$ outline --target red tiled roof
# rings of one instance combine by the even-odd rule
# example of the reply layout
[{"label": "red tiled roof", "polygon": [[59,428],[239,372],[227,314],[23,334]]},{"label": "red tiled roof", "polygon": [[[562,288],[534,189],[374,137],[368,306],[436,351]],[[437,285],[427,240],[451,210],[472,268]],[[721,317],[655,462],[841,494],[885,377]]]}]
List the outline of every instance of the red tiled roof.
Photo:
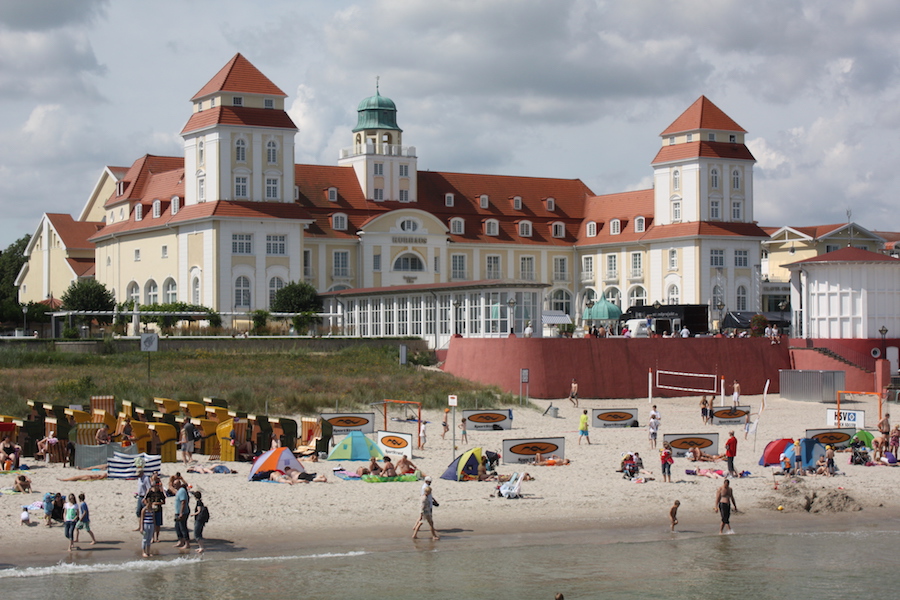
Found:
[{"label": "red tiled roof", "polygon": [[83,221],[75,221],[70,214],[54,213],[47,213],[46,216],[61,240],[67,250],[88,249],[92,249],[96,246],[88,239],[103,227],[103,222]]},{"label": "red tiled roof", "polygon": [[[654,193],[652,189],[646,189],[591,197],[587,199],[584,219],[578,231],[578,245],[589,245],[615,242],[620,243],[625,243],[643,238],[651,227],[653,222],[654,206]],[[645,232],[635,232],[633,226],[635,217],[643,216],[645,220]],[[587,237],[586,231],[587,223],[592,221],[597,223],[597,237]],[[620,234],[614,235],[610,233],[609,223],[615,219],[620,219]]]},{"label": "red tiled roof", "polygon": [[768,238],[767,234],[756,223],[720,222],[701,221],[666,225],[658,225],[649,230],[643,240],[653,240],[700,236],[707,237],[743,237]]},{"label": "red tiled roof", "polygon": [[749,149],[743,144],[723,142],[697,141],[664,146],[659,151],[651,163],[653,164],[704,157],[713,158],[720,158],[728,160],[747,160],[756,161]]},{"label": "red tiled roof", "polygon": [[37,302],[40,304],[48,306],[50,309],[55,310],[59,309],[62,305],[62,301],[51,296],[51,297],[44,300]]},{"label": "red tiled roof", "polygon": [[175,216],[169,209],[170,201],[161,199],[161,213],[159,218],[153,218],[149,210],[145,209],[142,221],[135,221],[132,215],[126,220],[107,225],[90,239],[95,241],[112,235],[133,232],[197,220],[212,218],[269,219],[280,219],[303,220],[310,218],[308,212],[296,203],[281,203],[238,201],[218,201],[201,203],[182,207]]},{"label": "red tiled roof", "polygon": [[286,94],[275,85],[241,54],[237,53],[215,76],[194,95],[192,101],[221,91],[247,93],[286,97]]},{"label": "red tiled roof", "polygon": [[142,197],[149,180],[155,174],[170,172],[176,169],[183,169],[184,165],[183,157],[156,156],[147,154],[135,161],[121,180],[126,182],[124,192],[121,196],[117,196],[114,191],[110,198],[106,200],[104,207],[106,208],[117,205],[130,199],[137,199]]},{"label": "red tiled roof", "polygon": [[787,264],[781,266],[786,267],[793,265],[816,263],[862,262],[860,263],[885,262],[891,262],[900,264],[900,259],[892,257],[882,254],[852,247],[844,247],[835,251]]},{"label": "red tiled roof", "polygon": [[93,276],[95,269],[95,262],[93,258],[66,258],[66,259],[76,276],[80,277]]},{"label": "red tiled roof", "polygon": [[733,131],[746,133],[746,131],[728,116],[705,96],[701,96],[687,109],[667,128],[659,135],[666,136],[688,131],[703,129]]},{"label": "red tiled roof", "polygon": [[297,130],[296,126],[287,113],[281,110],[245,107],[220,106],[194,113],[182,130],[181,134],[221,124],[237,126],[262,127]]}]

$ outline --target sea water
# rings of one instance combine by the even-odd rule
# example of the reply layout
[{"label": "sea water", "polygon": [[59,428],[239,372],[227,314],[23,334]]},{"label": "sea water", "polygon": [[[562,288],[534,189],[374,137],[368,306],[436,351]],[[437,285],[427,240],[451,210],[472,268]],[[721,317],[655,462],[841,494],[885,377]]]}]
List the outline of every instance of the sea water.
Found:
[{"label": "sea water", "polygon": [[[569,600],[589,598],[644,599],[777,599],[794,598],[841,599],[861,597],[890,598],[900,591],[900,572],[892,555],[897,532],[748,534],[728,535],[667,535],[658,540],[633,542],[604,539],[602,530],[594,533],[550,536],[550,543],[541,543],[542,535],[487,536],[468,540],[464,533],[447,535],[440,541],[423,540],[369,548],[324,550],[299,536],[297,552],[271,557],[248,557],[223,552],[185,558],[165,557],[114,564],[83,563],[34,568],[12,568],[0,571],[2,598],[88,598],[92,600],[159,600],[167,598],[265,599],[304,598],[417,599],[551,599],[559,591]],[[565,537],[579,538],[577,542],[560,542]]]}]

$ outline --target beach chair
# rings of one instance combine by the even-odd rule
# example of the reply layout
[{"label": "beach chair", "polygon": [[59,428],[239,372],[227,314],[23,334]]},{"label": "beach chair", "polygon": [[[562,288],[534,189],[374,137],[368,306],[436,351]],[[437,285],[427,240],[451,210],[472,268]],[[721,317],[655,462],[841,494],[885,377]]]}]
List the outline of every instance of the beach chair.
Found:
[{"label": "beach chair", "polygon": [[509,481],[502,484],[499,489],[498,496],[500,496],[508,499],[521,498],[520,492],[521,484],[523,478],[518,472],[514,472]]},{"label": "beach chair", "polygon": [[155,443],[151,443],[151,446],[158,446],[154,449],[153,454],[160,454],[162,462],[177,462],[178,437],[179,433],[175,426],[161,422],[147,424],[149,429],[156,433],[159,441]]},{"label": "beach chair", "polygon": [[95,414],[95,410],[104,410],[111,415],[116,415],[115,402],[115,396],[111,395],[103,395],[101,396],[91,396],[90,401],[91,412]]}]

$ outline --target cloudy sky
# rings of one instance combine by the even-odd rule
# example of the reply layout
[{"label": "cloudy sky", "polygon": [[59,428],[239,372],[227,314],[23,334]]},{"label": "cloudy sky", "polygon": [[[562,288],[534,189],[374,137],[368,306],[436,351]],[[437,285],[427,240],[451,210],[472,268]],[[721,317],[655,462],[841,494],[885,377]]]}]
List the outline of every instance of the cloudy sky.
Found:
[{"label": "cloudy sky", "polygon": [[847,215],[869,229],[900,231],[898,147],[900,143],[900,3],[893,0],[686,0],[682,1],[522,0],[326,0],[210,1],[0,0],[0,249],[35,228],[42,212],[79,213],[105,165],[127,166],[144,153],[181,155],[180,131],[191,113],[190,98],[238,51],[288,94],[289,112],[297,124],[296,157],[302,163],[335,164],[340,147],[349,146],[357,102],[372,93],[379,75],[382,94],[395,100],[405,143],[417,147],[420,169],[579,178],[598,194],[648,187],[660,132],[700,95],[706,95],[750,133],[748,144],[756,157],[755,217],[764,225],[841,223]]}]

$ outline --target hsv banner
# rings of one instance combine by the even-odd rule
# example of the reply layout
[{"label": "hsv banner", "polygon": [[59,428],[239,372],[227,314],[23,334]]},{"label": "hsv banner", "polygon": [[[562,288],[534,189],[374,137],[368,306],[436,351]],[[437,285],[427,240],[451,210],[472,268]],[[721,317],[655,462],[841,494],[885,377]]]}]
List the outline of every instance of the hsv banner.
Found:
[{"label": "hsv banner", "polygon": [[699,433],[695,434],[663,434],[663,442],[671,444],[673,456],[684,457],[690,449],[696,447],[706,454],[714,455],[718,455],[719,433]]},{"label": "hsv banner", "polygon": [[463,410],[463,416],[466,420],[466,430],[510,430],[512,423],[512,409],[504,409],[502,410]]},{"label": "hsv banner", "polygon": [[[865,429],[865,411],[859,410],[840,410],[840,425],[850,427],[854,427],[857,429]],[[838,411],[830,408],[826,410],[826,425],[832,427],[838,427]]]},{"label": "hsv banner", "polygon": [[591,423],[592,427],[604,428],[615,427],[631,427],[636,426],[638,417],[638,409],[634,408],[626,409],[592,409]]},{"label": "hsv banner", "polygon": [[844,447],[848,446],[852,438],[856,433],[856,428],[832,428],[828,429],[806,429],[805,437],[815,439],[821,443],[838,447]]},{"label": "hsv banner", "polygon": [[549,459],[554,455],[559,459],[565,459],[565,437],[555,438],[506,439],[502,444],[502,461],[506,464],[522,464],[534,462],[536,454],[540,453],[543,459]]},{"label": "hsv banner", "polygon": [[398,455],[403,455],[410,459],[412,458],[413,434],[383,431],[376,431],[376,443],[383,454]]},{"label": "hsv banner", "polygon": [[738,425],[743,426],[746,422],[751,410],[751,406],[738,406],[736,407],[721,407],[713,409],[713,417],[712,421],[714,425]]},{"label": "hsv banner", "polygon": [[375,432],[374,425],[375,413],[321,413],[321,418],[332,425],[334,435],[344,435],[348,434],[352,431],[359,431],[365,434]]}]

